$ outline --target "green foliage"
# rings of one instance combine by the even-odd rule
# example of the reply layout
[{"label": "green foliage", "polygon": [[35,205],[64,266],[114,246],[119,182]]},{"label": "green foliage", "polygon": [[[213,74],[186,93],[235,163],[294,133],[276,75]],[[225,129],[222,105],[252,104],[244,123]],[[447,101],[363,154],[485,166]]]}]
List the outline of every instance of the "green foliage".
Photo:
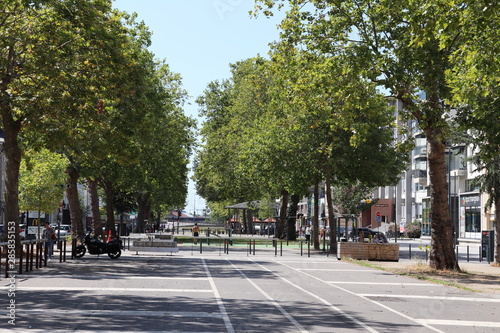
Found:
[{"label": "green foliage", "polygon": [[38,210],[50,213],[57,209],[63,197],[64,186],[66,183],[65,169],[68,162],[63,156],[44,150],[38,151],[28,150],[25,154],[20,170],[20,181],[19,188],[20,210]]},{"label": "green foliage", "polygon": [[338,212],[343,215],[358,215],[362,212],[368,209],[378,201],[376,200],[367,200],[371,195],[374,189],[359,183],[356,185],[352,185],[348,183],[334,182],[332,192],[333,204],[338,208]]},{"label": "green foliage", "polygon": [[419,222],[410,222],[406,227],[406,236],[409,238],[420,238],[422,233],[421,228],[421,223]]},{"label": "green foliage", "polygon": [[[448,215],[446,183],[446,172],[444,154],[446,141],[450,135],[449,117],[452,106],[442,102],[450,99],[453,90],[446,83],[446,72],[452,68],[451,55],[462,46],[463,12],[467,6],[449,0],[427,1],[406,0],[390,1],[363,0],[354,2],[322,0],[318,1],[295,0],[288,2],[290,9],[281,24],[284,49],[303,49],[309,53],[339,60],[355,77],[372,82],[389,93],[391,97],[400,101],[404,109],[400,115],[404,119],[414,119],[425,134],[429,144],[430,179],[434,204],[431,208],[433,217],[432,233],[436,251],[431,252],[431,265],[438,269],[454,269],[457,263],[453,250],[452,238],[443,236],[452,234]],[[263,10],[269,10],[276,4],[282,4],[286,1],[256,0]],[[344,94],[346,99],[351,96]]]}]

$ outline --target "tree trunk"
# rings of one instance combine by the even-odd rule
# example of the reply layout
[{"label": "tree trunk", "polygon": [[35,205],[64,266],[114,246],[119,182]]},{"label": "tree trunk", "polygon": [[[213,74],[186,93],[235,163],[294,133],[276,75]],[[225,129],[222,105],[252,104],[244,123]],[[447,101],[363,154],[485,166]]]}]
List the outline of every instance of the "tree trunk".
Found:
[{"label": "tree trunk", "polygon": [[68,175],[68,184],[66,187],[66,193],[68,198],[70,213],[72,230],[74,234],[72,235],[79,239],[84,236],[84,232],[82,220],[82,213],[78,193],[78,189],[77,187],[79,175],[77,170],[73,167],[67,167],[66,172]]},{"label": "tree trunk", "polygon": [[253,221],[253,217],[254,213],[252,209],[247,209],[246,213],[247,227],[247,233],[252,235],[255,234],[255,230]]},{"label": "tree trunk", "polygon": [[458,263],[454,252],[453,235],[453,229],[449,213],[448,196],[448,187],[446,174],[445,153],[446,146],[442,141],[435,138],[432,133],[426,133],[427,139],[429,146],[428,160],[429,166],[431,209],[431,239],[430,266],[435,269],[440,270],[459,270]]},{"label": "tree trunk", "polygon": [[19,123],[14,120],[11,113],[10,106],[2,104],[2,125],[4,132],[4,143],[3,147],[5,155],[5,173],[4,196],[4,226],[3,241],[11,240],[13,238],[8,238],[12,233],[8,232],[12,229],[12,225],[15,225],[15,243],[16,255],[20,254],[21,248],[20,237],[18,232],[19,228],[19,172],[21,160],[21,150],[18,143],[18,136],[20,129]]},{"label": "tree trunk", "polygon": [[137,222],[138,232],[142,232],[141,233],[145,231],[145,221],[149,214],[150,206],[149,208],[150,202],[149,204],[150,199],[150,195],[151,194],[148,193],[144,194],[140,194],[137,199],[138,208],[137,217]]},{"label": "tree trunk", "polygon": [[298,208],[298,204],[300,199],[299,196],[295,194],[291,196],[290,200],[290,204],[288,208],[287,231],[287,240],[296,240],[297,236],[297,232],[295,222],[296,224],[296,217]]},{"label": "tree trunk", "polygon": [[289,194],[287,190],[283,189],[281,191],[281,200],[280,215],[277,221],[276,232],[275,237],[281,239],[285,238],[285,224],[288,205],[288,198]]},{"label": "tree trunk", "polygon": [[112,236],[116,236],[115,224],[114,207],[113,209],[114,189],[113,185],[110,181],[104,180],[103,185],[106,197],[105,199],[106,205],[106,221],[105,226],[106,224],[105,236],[107,237],[111,233]]},{"label": "tree trunk", "polygon": [[249,230],[248,221],[248,210],[243,209],[242,211],[243,227],[243,233],[244,233],[248,234]]},{"label": "tree trunk", "polygon": [[337,226],[334,214],[333,207],[332,191],[331,184],[331,177],[330,168],[328,167],[326,168],[325,177],[326,195],[328,211],[328,218],[330,229],[330,253],[337,255]]},{"label": "tree trunk", "polygon": [[96,236],[101,238],[103,237],[102,222],[100,217],[99,202],[98,193],[97,182],[89,177],[87,180],[89,191],[90,196],[91,208],[93,220],[93,226],[94,232]]},{"label": "tree trunk", "polygon": [[319,180],[316,180],[314,186],[314,212],[313,223],[312,232],[314,248],[315,250],[319,250],[320,248],[319,231]]}]

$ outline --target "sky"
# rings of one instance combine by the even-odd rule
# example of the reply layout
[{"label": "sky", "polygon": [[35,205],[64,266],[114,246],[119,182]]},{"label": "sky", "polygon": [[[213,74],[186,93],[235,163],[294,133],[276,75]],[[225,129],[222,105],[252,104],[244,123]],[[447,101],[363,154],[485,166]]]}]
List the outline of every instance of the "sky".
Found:
[{"label": "sky", "polygon": [[[152,33],[152,43],[150,50],[154,53],[156,58],[165,60],[173,72],[178,73],[182,76],[183,87],[188,93],[190,97],[190,104],[184,107],[186,115],[198,119],[198,107],[194,101],[198,96],[202,95],[209,82],[230,78],[230,65],[242,60],[260,55],[267,56],[269,49],[269,43],[279,39],[279,32],[277,25],[284,14],[279,12],[271,19],[265,17],[261,14],[258,18],[250,17],[249,11],[253,9],[254,0],[114,0],[114,8],[131,13],[138,13],[137,21],[143,21]],[[196,194],[194,184],[190,179],[188,189],[188,196],[184,212],[202,214],[205,207],[205,201]]]}]

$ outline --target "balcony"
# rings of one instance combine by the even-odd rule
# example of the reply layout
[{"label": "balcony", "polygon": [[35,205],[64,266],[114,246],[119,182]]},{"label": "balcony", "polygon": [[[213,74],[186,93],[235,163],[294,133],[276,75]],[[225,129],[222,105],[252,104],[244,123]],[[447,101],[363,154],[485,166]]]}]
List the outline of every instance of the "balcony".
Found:
[{"label": "balcony", "polygon": [[451,170],[450,172],[450,176],[453,177],[465,177],[467,174],[467,170],[463,168],[459,169]]}]

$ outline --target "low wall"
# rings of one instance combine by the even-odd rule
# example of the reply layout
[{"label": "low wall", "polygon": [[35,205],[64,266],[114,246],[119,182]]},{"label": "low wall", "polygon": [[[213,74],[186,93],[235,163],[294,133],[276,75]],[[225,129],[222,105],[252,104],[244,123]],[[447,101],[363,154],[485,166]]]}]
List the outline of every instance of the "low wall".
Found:
[{"label": "low wall", "polygon": [[361,260],[391,261],[399,261],[399,244],[377,243],[368,243],[344,242],[340,242],[339,245],[339,258],[349,258]]},{"label": "low wall", "polygon": [[177,246],[177,242],[169,237],[156,237],[156,241],[151,237],[147,240],[134,240],[132,246],[128,249],[131,251],[136,251],[137,255],[139,251],[142,252],[168,252],[172,253],[180,251]]}]

